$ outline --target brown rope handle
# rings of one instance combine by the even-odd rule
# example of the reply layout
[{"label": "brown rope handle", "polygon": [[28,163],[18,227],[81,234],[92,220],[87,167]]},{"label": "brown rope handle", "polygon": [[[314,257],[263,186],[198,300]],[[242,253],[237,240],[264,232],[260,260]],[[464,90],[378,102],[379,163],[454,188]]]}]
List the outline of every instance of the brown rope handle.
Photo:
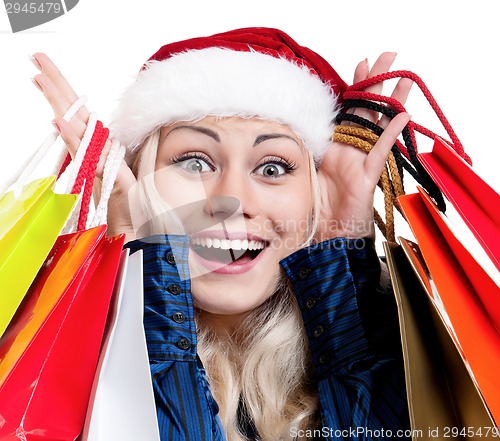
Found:
[{"label": "brown rope handle", "polygon": [[335,128],[335,133],[337,133],[349,135],[368,141],[373,145],[379,140],[379,136],[373,132],[367,129],[362,127],[342,125],[337,125]]},{"label": "brown rope handle", "polygon": [[[398,210],[399,208],[395,202],[397,197],[404,193],[401,177],[394,156],[391,151],[388,157],[387,163],[383,170],[378,183],[384,194],[385,222],[374,207],[374,221],[384,236],[388,241],[395,242],[394,205]],[[337,125],[333,137],[333,141],[348,144],[361,149],[367,153],[371,151],[374,145],[378,140],[379,136],[372,132],[361,127],[349,126],[343,126]]]}]

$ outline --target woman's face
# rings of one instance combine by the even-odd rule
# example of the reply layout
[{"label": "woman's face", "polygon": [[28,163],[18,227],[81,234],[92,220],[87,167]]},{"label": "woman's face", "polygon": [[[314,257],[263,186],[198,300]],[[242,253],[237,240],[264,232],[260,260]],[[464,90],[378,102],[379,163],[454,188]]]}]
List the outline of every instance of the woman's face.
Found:
[{"label": "woman's face", "polygon": [[161,196],[170,206],[175,207],[186,234],[190,236],[189,266],[192,279],[192,294],[196,306],[224,320],[230,321],[262,304],[273,292],[280,273],[279,261],[299,248],[307,237],[313,204],[309,157],[301,141],[293,131],[285,125],[257,119],[207,117],[197,122],[179,123],[162,128],[156,163],[155,182]]}]

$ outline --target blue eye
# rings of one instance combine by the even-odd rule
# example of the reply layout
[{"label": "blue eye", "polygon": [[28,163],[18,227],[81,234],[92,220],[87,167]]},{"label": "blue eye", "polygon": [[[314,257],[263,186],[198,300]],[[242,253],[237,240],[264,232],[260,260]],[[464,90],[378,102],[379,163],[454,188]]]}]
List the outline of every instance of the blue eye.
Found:
[{"label": "blue eye", "polygon": [[292,173],[297,167],[294,163],[286,161],[280,158],[276,157],[267,158],[267,161],[262,164],[255,169],[253,172],[265,178],[274,179],[283,177],[288,174]]},{"label": "blue eye", "polygon": [[172,163],[177,165],[188,172],[193,173],[202,173],[210,171],[213,171],[213,167],[208,160],[197,156],[183,156],[185,157],[173,158]]},{"label": "blue eye", "polygon": [[274,163],[268,163],[258,167],[256,170],[257,174],[259,174],[265,177],[270,178],[276,178],[281,176],[287,173],[286,169],[283,165]]}]

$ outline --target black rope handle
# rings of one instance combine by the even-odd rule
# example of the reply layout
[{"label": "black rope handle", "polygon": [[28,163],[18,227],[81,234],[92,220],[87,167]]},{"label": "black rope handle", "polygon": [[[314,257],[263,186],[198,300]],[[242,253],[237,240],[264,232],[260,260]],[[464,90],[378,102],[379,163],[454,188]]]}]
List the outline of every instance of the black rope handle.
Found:
[{"label": "black rope handle", "polygon": [[[437,205],[440,211],[445,212],[446,208],[446,204],[442,193],[420,162],[417,157],[417,150],[412,138],[409,128],[405,127],[402,132],[403,141],[409,160],[403,153],[397,143],[394,144],[391,150],[396,160],[402,181],[403,181],[403,168],[426,190]],[[336,116],[336,123],[339,124],[344,121],[349,121],[371,130],[379,136],[383,133],[384,129],[377,124],[359,116],[344,111],[354,108],[363,108],[378,112],[391,119],[399,113],[395,110],[386,106],[372,101],[360,99],[350,99],[344,101],[342,111]]]}]

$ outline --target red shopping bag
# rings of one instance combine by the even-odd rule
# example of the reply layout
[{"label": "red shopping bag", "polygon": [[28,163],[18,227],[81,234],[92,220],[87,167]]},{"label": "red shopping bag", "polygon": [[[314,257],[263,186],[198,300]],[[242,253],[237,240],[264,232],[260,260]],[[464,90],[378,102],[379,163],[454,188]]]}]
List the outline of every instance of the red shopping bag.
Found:
[{"label": "red shopping bag", "polygon": [[118,269],[124,236],[105,238],[106,226],[100,226],[89,230],[61,236],[58,240],[8,329],[0,342],[0,440],[74,440],[81,432],[98,359],[110,301]]},{"label": "red shopping bag", "polygon": [[[69,233],[58,238],[0,340],[0,440],[75,440],[81,433],[101,347],[110,302],[116,279],[125,235],[106,238],[106,208],[124,151],[118,143],[114,143],[106,159],[100,203],[92,221],[93,228],[87,229],[87,218],[89,214],[96,168],[109,133],[92,112],[78,150],[73,160],[67,153],[63,164],[56,167],[60,176],[71,162],[66,193],[81,194],[81,204],[67,223],[64,231]],[[23,182],[22,177],[30,173],[38,158],[42,156],[52,144],[46,141],[16,180]],[[70,110],[74,113],[83,102],[80,98]]]},{"label": "red shopping bag", "polygon": [[444,307],[443,321],[447,317],[449,331],[473,377],[497,425],[500,420],[500,382],[497,371],[500,364],[500,289],[446,225],[440,212],[424,191],[420,189],[419,193],[399,197],[398,201],[407,220],[414,234],[434,284],[433,300]]},{"label": "red shopping bag", "polygon": [[440,138],[436,138],[434,144],[432,152],[418,153],[418,158],[440,189],[458,212],[462,218],[495,265],[500,271],[500,195],[478,176],[469,164],[464,161],[455,151]]}]

